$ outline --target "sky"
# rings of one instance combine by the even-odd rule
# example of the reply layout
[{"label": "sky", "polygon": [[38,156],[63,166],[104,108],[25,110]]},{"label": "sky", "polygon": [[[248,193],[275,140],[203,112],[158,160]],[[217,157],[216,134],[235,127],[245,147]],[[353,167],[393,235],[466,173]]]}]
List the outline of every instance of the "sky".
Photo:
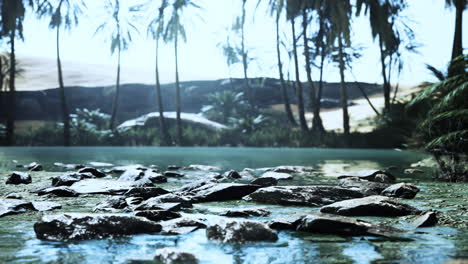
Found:
[{"label": "sky", "polygon": [[[217,45],[225,40],[230,26],[241,11],[241,0],[198,0],[197,3],[204,9],[195,11],[188,11],[183,20],[186,26],[187,42],[179,45],[179,61],[180,77],[181,81],[221,79],[229,76],[225,58]],[[408,0],[409,6],[404,15],[410,20],[409,24],[416,34],[417,42],[422,44],[418,54],[409,54],[404,57],[405,64],[403,73],[400,77],[400,83],[404,85],[414,85],[424,81],[435,80],[425,68],[426,63],[439,68],[445,68],[451,54],[455,16],[455,10],[445,8],[445,0]],[[92,71],[99,67],[105,68],[113,71],[117,62],[115,54],[111,55],[108,35],[94,35],[95,30],[106,18],[97,0],[86,0],[88,8],[84,16],[80,18],[79,25],[61,35],[61,54],[65,69],[74,64],[90,64],[87,70]],[[275,21],[268,15],[265,5],[255,8],[257,1],[251,0],[247,6],[246,44],[254,58],[249,67],[249,77],[277,77],[275,42]],[[136,23],[140,29],[140,34],[134,36],[128,50],[122,54],[123,78],[129,82],[154,83],[154,67],[155,43],[146,33],[146,19],[140,18]],[[362,52],[362,57],[354,62],[352,72],[346,71],[346,79],[350,81],[360,81],[374,83],[381,83],[379,55],[376,43],[372,39],[367,17],[354,19],[352,27],[353,31],[352,40],[354,45],[365,48]],[[55,31],[48,29],[48,21],[44,19],[40,20],[30,14],[26,19],[24,26],[25,41],[17,44],[17,51],[23,59],[29,57],[55,59]],[[174,82],[174,53],[172,43],[162,45],[160,53],[161,79],[163,83]],[[336,65],[328,64],[323,78],[329,82],[340,81]],[[240,64],[232,68],[233,77],[242,77],[242,69]],[[286,36],[290,35],[290,25],[283,22],[281,30]],[[284,65],[290,65],[286,54],[283,50]],[[463,22],[464,29],[468,27],[466,13]],[[464,48],[468,42],[468,34],[464,34]],[[137,0],[122,0],[127,4],[133,3]],[[116,79],[107,77],[110,85]],[[314,68],[313,79],[319,78]],[[301,79],[307,78],[303,71]]]}]

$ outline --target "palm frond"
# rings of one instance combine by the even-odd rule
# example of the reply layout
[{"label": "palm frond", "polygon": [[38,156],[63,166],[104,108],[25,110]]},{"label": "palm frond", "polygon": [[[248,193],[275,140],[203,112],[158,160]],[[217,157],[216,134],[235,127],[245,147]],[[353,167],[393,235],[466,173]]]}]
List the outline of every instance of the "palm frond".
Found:
[{"label": "palm frond", "polygon": [[426,149],[430,151],[441,147],[446,148],[456,146],[456,145],[468,142],[468,129],[463,129],[465,130],[460,130],[451,132],[442,136],[440,136],[432,140],[427,144],[426,145]]}]

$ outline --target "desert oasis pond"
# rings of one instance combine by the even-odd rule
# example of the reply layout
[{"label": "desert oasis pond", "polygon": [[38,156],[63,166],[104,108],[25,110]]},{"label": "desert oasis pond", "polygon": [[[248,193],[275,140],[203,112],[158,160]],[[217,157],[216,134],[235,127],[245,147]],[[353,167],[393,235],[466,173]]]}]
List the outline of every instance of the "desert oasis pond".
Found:
[{"label": "desert oasis pond", "polygon": [[0,185],[0,263],[153,263],[156,254],[162,262],[170,258],[180,258],[188,263],[445,263],[468,258],[467,205],[468,190],[461,184],[433,182],[431,169],[416,163],[427,158],[427,154],[395,150],[331,149],[190,148],[128,147],[47,147],[31,148],[16,147],[0,149],[2,181]]}]

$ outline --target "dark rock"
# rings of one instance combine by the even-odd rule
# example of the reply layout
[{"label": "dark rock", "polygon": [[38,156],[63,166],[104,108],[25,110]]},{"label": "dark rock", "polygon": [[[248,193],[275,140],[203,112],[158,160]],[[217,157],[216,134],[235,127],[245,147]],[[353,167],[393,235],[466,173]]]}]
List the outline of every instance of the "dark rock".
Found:
[{"label": "dark rock", "polygon": [[186,170],[191,170],[208,171],[221,171],[222,169],[220,167],[204,165],[190,165],[187,167],[183,169]]},{"label": "dark rock", "polygon": [[21,199],[23,198],[21,194],[17,193],[10,193],[6,195],[5,198],[8,199]]},{"label": "dark rock", "polygon": [[98,203],[94,208],[93,210],[96,211],[115,211],[115,209],[120,210],[125,209],[128,205],[125,199],[125,197],[121,196],[117,196]]},{"label": "dark rock", "polygon": [[146,178],[152,182],[155,183],[164,183],[168,181],[167,179],[168,178],[163,175],[159,173],[157,173],[153,171],[147,171],[145,174],[145,178]]},{"label": "dark rock", "polygon": [[178,170],[182,168],[181,166],[173,165],[169,165],[168,167],[167,165],[167,170]]},{"label": "dark rock", "polygon": [[311,167],[301,166],[279,166],[273,169],[274,172],[285,173],[301,173],[308,172],[312,172],[315,170]]},{"label": "dark rock", "polygon": [[384,190],[383,190],[381,194],[385,196],[400,198],[404,198],[409,199],[414,198],[419,191],[419,188],[412,184],[403,183],[399,183],[390,186]]},{"label": "dark rock", "polygon": [[345,188],[358,191],[362,193],[364,197],[365,196],[378,195],[385,189],[390,186],[390,184],[377,182],[374,182],[362,179],[358,177],[352,177],[350,178],[346,178],[339,180],[339,186]]},{"label": "dark rock", "polygon": [[68,174],[62,175],[52,178],[52,185],[55,186],[70,186],[79,181],[90,178],[95,178],[94,174],[88,173],[72,173]]},{"label": "dark rock", "polygon": [[268,221],[268,226],[273,229],[280,230],[295,230],[298,228],[297,227],[305,216],[303,215],[292,215],[290,216],[285,217],[281,218],[278,218]]},{"label": "dark rock", "polygon": [[179,210],[183,208],[188,208],[193,207],[189,199],[179,196],[175,194],[170,193],[151,198],[145,201],[134,209],[140,211],[147,210]]},{"label": "dark rock", "polygon": [[217,183],[216,179],[202,179],[204,180],[199,180],[185,185],[173,191],[176,192],[185,193],[189,193],[196,189],[197,189],[205,185],[210,184]]},{"label": "dark rock", "polygon": [[245,198],[248,200],[252,200],[256,202],[269,204],[288,205],[311,206],[317,206],[334,203],[333,202],[362,197],[360,192],[339,187],[331,186],[276,186],[272,187],[268,187],[259,189]]},{"label": "dark rock", "polygon": [[129,197],[141,197],[146,200],[147,199],[159,196],[165,194],[169,193],[170,192],[166,190],[158,187],[135,187],[137,188],[132,188],[127,191],[124,195],[124,196]]},{"label": "dark rock", "polygon": [[96,177],[97,178],[102,178],[106,176],[103,172],[95,168],[90,167],[86,167],[81,169],[80,170],[79,168],[78,173],[90,173]]},{"label": "dark rock", "polygon": [[274,178],[270,177],[260,177],[256,179],[252,181],[251,180],[251,184],[258,185],[265,187],[274,186],[278,184],[278,180]]},{"label": "dark rock", "polygon": [[120,176],[118,180],[121,181],[137,181],[141,179],[145,176],[145,171],[138,169],[131,168],[124,171],[122,175]]},{"label": "dark rock", "polygon": [[206,228],[206,226],[200,219],[196,219],[187,217],[182,217],[184,218],[178,218],[162,222],[163,232],[164,234],[171,235],[178,235],[190,233],[201,228]]},{"label": "dark rock", "polygon": [[122,215],[94,215],[72,214],[61,214],[63,215],[47,216],[43,217],[42,221],[38,222],[34,224],[34,230],[38,239],[56,241],[75,240],[100,239],[110,237],[139,234],[153,234],[161,231],[161,225],[141,217]]},{"label": "dark rock", "polygon": [[55,162],[53,165],[57,167],[58,167],[68,170],[76,170],[80,169],[85,168],[85,166],[81,164],[66,164],[58,162]]},{"label": "dark rock", "polygon": [[297,230],[305,232],[325,234],[333,234],[349,236],[380,236],[394,238],[399,238],[404,231],[388,226],[386,226],[365,221],[349,217],[338,216],[323,214],[308,214],[302,218],[297,227]]},{"label": "dark rock", "polygon": [[253,216],[258,217],[262,217],[270,215],[270,211],[263,209],[257,209],[253,208],[251,209],[244,209],[230,210],[223,214],[222,213],[223,216],[234,217],[248,217]]},{"label": "dark rock", "polygon": [[412,222],[411,224],[416,227],[418,228],[421,227],[430,227],[436,225],[438,221],[437,213],[432,211],[428,211],[421,215],[416,217]]},{"label": "dark rock", "polygon": [[179,263],[190,264],[197,264],[198,262],[197,258],[192,254],[187,252],[184,252],[174,248],[169,248],[165,248],[157,249],[156,252],[155,257],[154,259],[159,262],[165,264],[175,264]]},{"label": "dark rock", "polygon": [[42,165],[35,162],[33,162],[29,164],[24,166],[24,167],[30,171],[41,171],[43,170],[43,166]]},{"label": "dark rock", "polygon": [[321,208],[320,212],[327,213],[350,216],[401,216],[418,214],[421,211],[409,205],[401,203],[398,200],[384,196],[370,196],[365,198],[352,199],[334,203]]},{"label": "dark rock", "polygon": [[61,204],[53,202],[45,201],[33,201],[32,204],[33,208],[38,211],[42,212],[45,211],[49,211],[62,208]]},{"label": "dark rock", "polygon": [[360,170],[362,171],[352,172],[338,177],[338,179],[342,179],[346,178],[357,177],[361,179],[370,181],[374,182],[389,183],[393,183],[397,180],[396,179],[393,175],[387,172],[380,170]]},{"label": "dark rock", "polygon": [[117,166],[110,169],[110,173],[123,173],[128,170],[146,170],[147,168],[139,164],[131,164],[133,165]]},{"label": "dark rock", "polygon": [[139,211],[134,214],[137,216],[141,216],[153,221],[165,221],[181,217],[179,213],[171,211],[159,210],[148,210],[146,211]]},{"label": "dark rock", "polygon": [[185,174],[173,171],[166,171],[165,173],[164,171],[164,176],[169,177],[184,177],[185,175]]},{"label": "dark rock", "polygon": [[14,185],[23,184],[28,184],[32,183],[32,179],[30,175],[30,174],[23,172],[12,172],[9,176],[6,182],[6,184],[16,184]]},{"label": "dark rock", "polygon": [[230,171],[225,172],[222,176],[226,178],[237,179],[243,178],[242,177],[238,172],[234,170],[230,170]]},{"label": "dark rock", "polygon": [[241,243],[251,241],[274,241],[278,240],[277,234],[265,224],[257,221],[239,220],[222,220],[217,223],[213,225],[208,226],[206,232],[208,238],[212,240],[216,240],[225,243]]},{"label": "dark rock", "polygon": [[202,186],[192,191],[196,194],[191,198],[195,202],[206,202],[217,201],[238,200],[245,196],[250,194],[261,187],[257,185],[244,184],[226,183],[215,183]]},{"label": "dark rock", "polygon": [[23,213],[29,210],[34,210],[34,209],[31,202],[27,202],[22,200],[14,199],[0,199],[0,217],[6,216],[7,215]]},{"label": "dark rock", "polygon": [[126,198],[125,199],[125,200],[127,204],[132,210],[137,206],[143,202],[145,200],[141,197],[128,197]]},{"label": "dark rock", "polygon": [[51,194],[53,195],[63,197],[75,197],[79,196],[79,193],[72,189],[68,187],[64,186],[61,186],[57,187],[49,187],[41,190],[36,194],[41,195]]},{"label": "dark rock", "polygon": [[263,178],[273,178],[279,181],[282,180],[292,180],[293,178],[294,177],[290,174],[281,172],[274,172],[270,171],[265,173],[259,178],[265,177]]}]

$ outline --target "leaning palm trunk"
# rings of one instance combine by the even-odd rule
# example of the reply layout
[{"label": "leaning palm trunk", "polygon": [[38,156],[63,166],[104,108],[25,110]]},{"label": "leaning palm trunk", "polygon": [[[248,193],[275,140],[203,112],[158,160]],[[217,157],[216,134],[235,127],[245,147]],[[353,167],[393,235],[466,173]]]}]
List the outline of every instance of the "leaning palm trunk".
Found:
[{"label": "leaning palm trunk", "polygon": [[64,125],[63,138],[63,142],[64,146],[70,146],[70,121],[65,92],[61,62],[60,55],[60,50],[59,39],[60,35],[59,31],[60,27],[57,27],[56,45],[57,49],[57,62],[58,78],[60,93],[61,104],[62,116],[62,120]]},{"label": "leaning palm trunk", "polygon": [[344,71],[345,67],[343,49],[342,36],[340,32],[338,39],[339,51],[339,64],[340,76],[341,80],[340,85],[341,101],[343,112],[343,126],[345,138],[348,145],[349,147],[350,143],[349,140],[350,128],[349,123],[348,104],[348,100],[347,89],[345,85],[345,80]]},{"label": "leaning palm trunk", "polygon": [[112,107],[112,113],[110,123],[110,129],[113,131],[116,118],[120,91],[120,74],[121,54],[121,47],[119,43],[118,48],[118,61],[117,72],[116,83],[116,87],[113,104]]},{"label": "leaning palm trunk", "polygon": [[170,145],[170,141],[169,136],[166,125],[164,115],[163,103],[162,102],[161,88],[159,76],[159,64],[158,60],[159,44],[159,39],[157,36],[156,41],[156,45],[155,66],[155,70],[156,86],[155,84],[156,92],[156,98],[158,106],[159,115],[160,133],[161,141],[161,145],[165,146]]},{"label": "leaning palm trunk", "polygon": [[288,119],[292,126],[297,126],[297,123],[293,116],[287,92],[286,83],[285,83],[283,70],[281,58],[280,44],[279,25],[280,14],[278,10],[277,12],[276,19],[276,46],[277,52],[278,68],[279,72],[280,82],[285,109],[287,116]]},{"label": "leaning palm trunk", "polygon": [[297,42],[295,32],[295,19],[293,18],[292,17],[291,21],[293,40],[293,50],[295,67],[296,85],[297,100],[300,124],[302,130],[304,131],[308,131],[308,128],[307,123],[305,117],[304,105],[303,100],[303,93],[302,84],[300,80],[299,71],[298,59],[297,50]]},{"label": "leaning palm trunk", "polygon": [[10,146],[15,145],[14,130],[14,124],[16,108],[16,102],[15,79],[16,68],[15,49],[15,38],[16,28],[13,28],[10,37],[10,53],[9,90],[7,98],[8,104],[7,112],[6,135],[6,144]]},{"label": "leaning palm trunk", "polygon": [[182,143],[183,138],[182,133],[181,112],[181,104],[180,85],[179,81],[178,62],[178,34],[175,35],[174,44],[175,59],[176,89],[176,113],[177,139],[177,145],[181,145]]},{"label": "leaning palm trunk", "polygon": [[[466,0],[455,0],[456,14],[455,29],[451,60],[452,61],[463,54],[462,33],[463,33],[462,29],[463,21],[463,13],[465,6]],[[464,65],[459,65],[459,67],[455,67],[451,65],[449,68],[448,77],[451,77],[460,74],[464,74]]]}]

